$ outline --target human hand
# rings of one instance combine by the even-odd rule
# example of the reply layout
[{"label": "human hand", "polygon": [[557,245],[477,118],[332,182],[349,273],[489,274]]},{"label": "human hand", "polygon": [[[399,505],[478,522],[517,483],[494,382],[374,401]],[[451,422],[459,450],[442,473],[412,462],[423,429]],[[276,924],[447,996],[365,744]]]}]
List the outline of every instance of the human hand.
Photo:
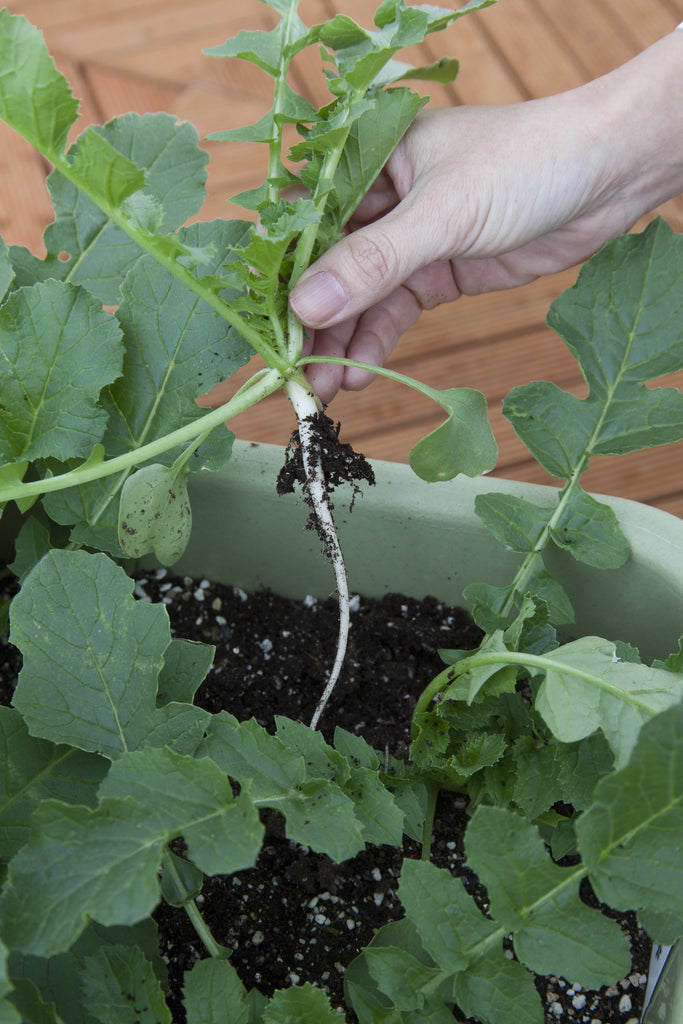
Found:
[{"label": "human hand", "polygon": [[[559,96],[502,107],[467,107],[423,111],[396,149],[349,224],[349,233],[306,271],[290,295],[292,310],[310,331],[303,355],[343,356],[381,366],[403,332],[417,319],[421,311],[468,294],[513,287],[577,264],[628,227],[656,201],[669,196],[651,195],[637,184],[651,162],[639,153],[623,122],[624,107],[613,100],[625,92],[626,72],[620,68],[610,76]],[[340,386],[353,391],[366,386],[374,376],[370,372],[328,364],[310,364],[307,375],[322,401],[329,402]],[[633,117],[627,122],[635,134],[639,127]]]}]

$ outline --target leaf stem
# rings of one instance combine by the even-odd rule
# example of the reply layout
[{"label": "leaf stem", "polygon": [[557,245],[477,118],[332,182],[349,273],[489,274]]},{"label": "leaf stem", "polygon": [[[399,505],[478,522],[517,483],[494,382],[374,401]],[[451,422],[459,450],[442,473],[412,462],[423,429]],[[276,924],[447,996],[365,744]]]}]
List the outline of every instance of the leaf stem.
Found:
[{"label": "leaf stem", "polygon": [[448,684],[467,672],[485,665],[515,665],[544,672],[555,671],[581,680],[635,708],[650,717],[653,713],[650,707],[622,689],[608,682],[602,677],[567,662],[544,655],[510,651],[486,651],[476,653],[469,657],[464,658],[437,676],[423,691],[416,703],[411,724],[411,739],[415,738],[417,731],[417,721],[420,715],[426,712],[430,704]]},{"label": "leaf stem", "polygon": [[414,378],[383,366],[379,366],[361,361],[343,357],[313,356],[307,356],[299,359],[296,365],[300,367],[316,363],[325,363],[352,367],[366,370],[408,387],[431,399],[450,413],[448,405],[442,400],[440,391]]},{"label": "leaf stem", "polygon": [[431,849],[433,837],[433,830],[437,804],[439,793],[439,787],[434,783],[428,783],[427,787],[428,799],[422,838],[421,857],[422,860],[429,860],[431,855]]},{"label": "leaf stem", "polygon": [[[194,899],[190,898],[183,904],[183,908],[207,951],[212,958],[225,959],[228,951],[217,942],[203,918]],[[179,891],[182,891],[183,883],[171,856],[165,851],[163,857],[163,871],[171,876]]]},{"label": "leaf stem", "polygon": [[251,379],[257,382],[240,389],[228,402],[202,417],[158,439],[131,451],[110,459],[100,461],[89,459],[78,467],[61,474],[26,483],[0,483],[0,503],[11,500],[18,500],[85,484],[89,482],[132,469],[182,444],[202,439],[226,420],[243,411],[281,387],[282,377],[278,371],[271,369]]},{"label": "leaf stem", "polygon": [[201,297],[215,312],[229,323],[263,358],[268,365],[285,373],[288,367],[282,357],[267,343],[258,330],[237,313],[232,311],[229,304],[210,287],[206,285],[172,255],[164,250],[163,238],[145,230],[137,224],[118,207],[109,202],[74,173],[70,164],[63,154],[43,151],[43,155],[50,161],[58,172],[100,208],[109,219],[133,239],[140,248],[149,253],[166,269],[190,290]]}]

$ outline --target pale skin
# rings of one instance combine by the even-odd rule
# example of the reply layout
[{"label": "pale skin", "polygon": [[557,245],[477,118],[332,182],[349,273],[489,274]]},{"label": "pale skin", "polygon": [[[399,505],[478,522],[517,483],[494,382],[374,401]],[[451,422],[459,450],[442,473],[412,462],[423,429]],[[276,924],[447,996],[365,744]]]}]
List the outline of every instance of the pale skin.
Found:
[{"label": "pale skin", "polygon": [[[547,98],[505,106],[438,109],[422,112],[399,144],[349,224],[349,233],[306,271],[290,295],[292,310],[308,329],[305,355],[345,357],[380,366],[422,310],[472,294],[514,287],[581,262],[612,238],[629,229],[641,215],[683,191],[683,31],[676,30],[618,69],[582,87]],[[306,371],[318,397],[327,404],[340,388],[359,390],[374,378],[369,371],[329,364],[313,364]]]}]

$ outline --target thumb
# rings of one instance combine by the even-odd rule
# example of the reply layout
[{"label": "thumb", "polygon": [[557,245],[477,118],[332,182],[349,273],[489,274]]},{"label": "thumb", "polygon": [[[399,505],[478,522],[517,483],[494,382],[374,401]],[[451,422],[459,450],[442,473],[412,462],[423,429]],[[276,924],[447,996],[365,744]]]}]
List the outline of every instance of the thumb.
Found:
[{"label": "thumb", "polygon": [[290,294],[290,307],[301,322],[313,328],[323,328],[342,322],[365,311],[396,290],[413,272],[435,258],[428,250],[428,239],[432,234],[417,214],[418,205],[405,200],[395,210],[376,222],[351,233],[333,246],[303,274]]}]

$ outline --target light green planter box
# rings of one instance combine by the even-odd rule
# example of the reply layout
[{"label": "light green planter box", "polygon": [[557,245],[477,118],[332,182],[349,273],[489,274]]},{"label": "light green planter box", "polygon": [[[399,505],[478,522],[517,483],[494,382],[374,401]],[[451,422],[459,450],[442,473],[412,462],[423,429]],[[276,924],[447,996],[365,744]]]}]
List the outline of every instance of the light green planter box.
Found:
[{"label": "light green planter box", "polygon": [[[418,479],[408,466],[376,461],[377,486],[365,488],[349,513],[350,491],[335,495],[335,514],[346,559],[351,592],[373,597],[396,591],[418,598],[429,594],[450,604],[462,603],[463,589],[472,582],[508,583],[521,557],[504,549],[483,526],[474,512],[475,495],[495,491],[521,496],[541,504],[553,505],[557,495],[553,488],[484,477],[429,484]],[[280,447],[236,442],[233,457],[220,474],[201,473],[191,478],[194,525],[190,546],[173,571],[204,576],[249,590],[266,587],[288,597],[329,596],[335,585],[316,534],[304,528],[308,512],[300,494],[278,497],[274,484],[284,456]],[[577,621],[568,632],[576,636],[594,634],[627,641],[639,647],[644,660],[664,656],[676,648],[683,629],[683,520],[647,506],[623,499],[601,498],[615,510],[632,547],[632,556],[620,570],[596,570],[575,561],[566,551],[552,551],[547,564],[565,586],[576,609]]]},{"label": "light green planter box", "polygon": [[[336,493],[335,513],[346,558],[351,592],[374,598],[393,591],[417,598],[429,595],[450,604],[462,604],[462,590],[474,581],[505,585],[510,580],[520,557],[506,550],[487,532],[474,512],[475,496],[485,492],[504,492],[541,504],[554,505],[555,489],[491,478],[463,479],[430,485],[417,478],[407,466],[375,461],[376,487],[366,487],[350,512],[351,490]],[[233,457],[221,473],[199,473],[190,479],[194,523],[191,541],[183,558],[171,569],[175,574],[205,577],[248,590],[267,588],[284,596],[327,598],[334,590],[333,576],[315,532],[305,529],[308,511],[300,494],[278,497],[274,484],[285,453],[275,446],[236,442]],[[661,657],[676,649],[683,627],[683,520],[638,503],[616,498],[602,498],[617,514],[633,551],[627,563],[618,570],[598,571],[578,563],[566,552],[555,550],[548,555],[548,565],[566,588],[576,611],[576,623],[566,633],[575,636],[595,634],[636,644],[645,660]],[[680,944],[658,963],[661,974],[642,1024],[683,1024],[683,948]]]},{"label": "light green planter box", "polygon": [[[429,594],[449,604],[461,604],[464,587],[473,582],[508,583],[520,557],[506,550],[487,532],[474,512],[475,497],[480,493],[503,492],[552,506],[557,498],[553,488],[483,477],[428,485],[415,476],[408,466],[375,461],[376,487],[366,487],[349,513],[350,489],[335,496],[335,514],[345,555],[351,591],[372,598],[394,591],[418,598]],[[300,495],[277,496],[274,483],[285,456],[281,447],[236,441],[233,457],[222,473],[195,475],[192,487],[194,526],[189,548],[173,571],[229,583],[248,591],[265,587],[287,597],[328,597],[334,588],[331,570],[323,557],[317,535],[305,528],[308,511]],[[567,590],[576,611],[576,622],[566,633],[575,636],[594,634],[633,643],[646,661],[675,651],[683,628],[683,520],[639,503],[617,498],[601,497],[616,513],[631,546],[631,558],[619,570],[595,570],[577,562],[566,552],[555,550],[547,557],[548,565]],[[680,944],[656,965],[662,971],[642,1024],[683,1024],[683,948]]]}]

